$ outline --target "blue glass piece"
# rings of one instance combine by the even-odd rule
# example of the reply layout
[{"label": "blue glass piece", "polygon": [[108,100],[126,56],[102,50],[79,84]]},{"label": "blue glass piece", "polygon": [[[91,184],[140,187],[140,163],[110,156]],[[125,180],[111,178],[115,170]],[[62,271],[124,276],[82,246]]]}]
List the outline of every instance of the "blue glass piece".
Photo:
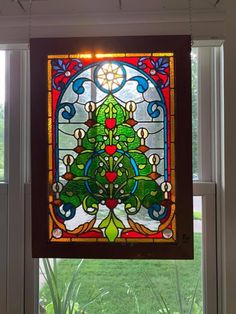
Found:
[{"label": "blue glass piece", "polygon": [[153,118],[157,118],[160,114],[160,111],[158,107],[162,105],[161,104],[159,101],[153,101],[149,103],[147,109],[148,114]]},{"label": "blue glass piece", "polygon": [[83,94],[85,90],[83,86],[84,82],[89,80],[86,78],[80,78],[78,79],[74,82],[72,87],[74,92],[78,94],[79,96],[79,94]]},{"label": "blue glass piece", "polygon": [[137,91],[140,93],[145,93],[143,92],[147,91],[148,87],[148,83],[147,80],[140,76],[135,76],[133,77],[129,80],[133,80],[137,82],[138,83],[137,87]]},{"label": "blue glass piece", "polygon": [[[62,113],[62,117],[67,120],[69,120],[73,118],[76,112],[75,107],[74,109],[74,104],[68,103],[62,103],[60,107],[65,109],[64,110]],[[68,110],[69,108],[69,112]]]},{"label": "blue glass piece", "polygon": [[57,215],[63,219],[63,220],[67,220],[72,219],[75,215],[76,209],[72,204],[68,203],[67,203],[65,204],[64,204],[62,208],[59,208],[59,207],[56,209]]},{"label": "blue glass piece", "polygon": [[158,204],[154,204],[148,209],[148,213],[151,219],[158,221],[162,220],[166,216],[168,209],[166,208],[165,207],[163,211],[162,207]]}]

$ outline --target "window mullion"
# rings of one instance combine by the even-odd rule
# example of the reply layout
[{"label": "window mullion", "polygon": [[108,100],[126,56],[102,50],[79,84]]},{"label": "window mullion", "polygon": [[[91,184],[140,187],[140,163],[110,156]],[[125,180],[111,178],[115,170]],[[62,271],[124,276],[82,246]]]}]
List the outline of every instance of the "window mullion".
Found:
[{"label": "window mullion", "polygon": [[22,56],[20,51],[12,51],[7,52],[8,64],[8,70],[7,72],[9,77],[7,87],[6,96],[7,104],[9,108],[9,167],[8,180],[9,184],[8,189],[8,250],[7,273],[7,314],[19,313],[18,314],[24,313],[24,192],[23,169],[22,134],[23,124],[21,106],[21,70]]},{"label": "window mullion", "polygon": [[217,259],[216,250],[216,225],[215,198],[215,194],[204,196],[202,200],[203,212],[202,222],[203,224],[203,277],[204,297],[205,313],[217,313],[217,268],[216,257]]},{"label": "window mullion", "polygon": [[6,295],[7,277],[6,273],[7,265],[7,200],[7,193],[8,185],[5,183],[1,183],[0,186],[0,213],[1,217],[0,222],[0,228],[1,232],[0,245],[1,248],[0,253],[0,308],[2,313],[6,313]]},{"label": "window mullion", "polygon": [[198,84],[199,92],[198,96],[199,106],[199,119],[198,117],[199,125],[199,179],[203,181],[212,181],[212,149],[210,144],[212,143],[211,138],[212,125],[211,104],[211,90],[212,86],[211,75],[212,70],[211,63],[211,48],[207,47],[202,47],[204,48],[199,49],[198,56],[199,65],[198,66]]}]

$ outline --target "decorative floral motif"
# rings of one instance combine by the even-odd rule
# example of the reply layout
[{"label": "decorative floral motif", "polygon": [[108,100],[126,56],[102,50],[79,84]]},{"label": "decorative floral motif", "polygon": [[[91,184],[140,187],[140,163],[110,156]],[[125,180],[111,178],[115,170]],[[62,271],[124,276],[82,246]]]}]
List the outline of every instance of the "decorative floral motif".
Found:
[{"label": "decorative floral motif", "polygon": [[83,66],[80,60],[78,59],[73,59],[69,61],[67,60],[55,59],[50,62],[52,62],[53,76],[52,84],[53,88],[59,91],[63,90],[68,80],[80,70]]},{"label": "decorative floral motif", "polygon": [[141,57],[138,61],[138,67],[143,70],[148,74],[156,81],[159,88],[164,88],[168,86],[169,84],[169,62],[168,58],[163,58],[161,57],[157,59],[152,58],[148,57]]}]

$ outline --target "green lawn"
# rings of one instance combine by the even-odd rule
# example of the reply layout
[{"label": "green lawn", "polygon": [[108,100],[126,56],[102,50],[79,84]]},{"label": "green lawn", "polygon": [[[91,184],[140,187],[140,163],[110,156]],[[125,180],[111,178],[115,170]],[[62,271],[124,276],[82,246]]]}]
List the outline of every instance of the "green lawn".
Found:
[{"label": "green lawn", "polygon": [[[84,260],[79,273],[77,280],[81,285],[79,297],[78,301],[80,305],[84,305],[92,298],[98,294],[101,288],[110,293],[98,298],[95,301],[86,307],[86,313],[91,314],[96,314],[100,313],[109,314],[140,314],[167,313],[159,310],[165,301],[170,314],[178,313],[182,314],[189,313],[196,314],[201,313],[202,301],[201,259],[201,234],[197,233],[195,236],[195,259],[190,261],[184,260],[183,261],[161,260]],[[58,262],[59,284],[61,287],[71,276],[79,261],[75,260],[64,259]],[[40,291],[40,297],[44,304],[51,302],[50,293],[46,284]],[[189,311],[192,305],[192,312]]]}]

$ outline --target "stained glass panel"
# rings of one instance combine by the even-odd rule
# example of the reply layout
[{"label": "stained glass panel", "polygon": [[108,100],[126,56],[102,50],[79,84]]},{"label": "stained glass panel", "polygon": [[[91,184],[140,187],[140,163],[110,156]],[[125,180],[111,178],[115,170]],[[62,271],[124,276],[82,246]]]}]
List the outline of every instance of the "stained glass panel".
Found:
[{"label": "stained glass panel", "polygon": [[[110,249],[118,257],[125,257],[121,251],[125,248],[141,248],[141,244],[151,244],[157,249],[158,245],[187,243],[189,235],[181,234],[181,221],[184,217],[184,213],[176,200],[183,198],[176,195],[177,169],[179,157],[177,153],[178,131],[176,127],[179,108],[176,104],[177,91],[176,70],[177,53],[175,49],[152,49],[141,52],[130,49],[128,53],[118,50],[112,53],[51,53],[43,54],[47,70],[47,198],[48,215],[46,220],[47,241],[58,248],[62,245],[77,245],[85,256],[95,256],[87,251],[106,248],[106,253],[99,252],[99,256],[106,257]],[[191,144],[186,142],[186,155]],[[148,256],[157,256],[155,252],[150,252]],[[138,257],[143,255],[135,249]],[[186,199],[193,199],[190,194]],[[186,117],[190,111],[186,110]],[[144,249],[149,251],[150,247]]]},{"label": "stained glass panel", "polygon": [[176,241],[175,188],[174,176],[175,172],[174,151],[175,147],[174,120],[174,53],[130,54],[107,54],[92,56],[48,56],[48,118],[49,168],[49,235],[50,241],[69,241],[148,242],[163,241],[172,242]]}]

